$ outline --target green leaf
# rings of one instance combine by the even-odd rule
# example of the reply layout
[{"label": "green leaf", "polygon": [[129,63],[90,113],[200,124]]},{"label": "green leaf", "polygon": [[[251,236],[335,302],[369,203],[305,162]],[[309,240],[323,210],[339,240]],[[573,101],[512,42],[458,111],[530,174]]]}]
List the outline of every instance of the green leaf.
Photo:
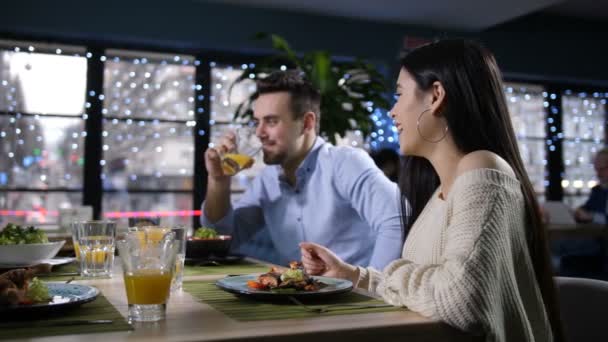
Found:
[{"label": "green leaf", "polygon": [[[335,133],[344,136],[346,131],[352,129],[350,122],[355,121],[355,129],[360,130],[364,137],[368,136],[374,128],[374,124],[367,109],[363,102],[372,101],[374,108],[389,110],[391,105],[388,96],[391,90],[385,76],[379,72],[373,64],[360,59],[338,63],[332,60],[330,52],[324,51],[314,51],[299,55],[294,52],[286,39],[278,35],[260,32],[254,35],[255,40],[266,40],[270,38],[271,46],[277,52],[256,63],[256,67],[247,70],[230,86],[230,93],[234,86],[249,78],[249,74],[255,74],[257,79],[263,74],[268,74],[277,70],[279,65],[286,65],[291,68],[297,68],[303,71],[308,79],[319,89],[322,95],[321,110],[321,135],[327,138],[330,142],[335,143]],[[252,107],[252,97],[238,105],[233,119],[251,117],[253,112]],[[352,111],[343,110],[343,103],[352,103]],[[342,81],[337,83],[348,73],[351,77]]]},{"label": "green leaf", "polygon": [[273,48],[284,53],[289,61],[295,63],[293,64],[299,65],[296,55],[289,45],[285,39],[277,35],[273,34],[271,36],[272,44]]},{"label": "green leaf", "polygon": [[322,95],[323,95],[329,92],[331,88],[335,87],[337,84],[331,72],[331,58],[328,52],[318,51],[312,54],[313,63],[312,64],[312,69],[310,78],[312,83],[317,87]]}]

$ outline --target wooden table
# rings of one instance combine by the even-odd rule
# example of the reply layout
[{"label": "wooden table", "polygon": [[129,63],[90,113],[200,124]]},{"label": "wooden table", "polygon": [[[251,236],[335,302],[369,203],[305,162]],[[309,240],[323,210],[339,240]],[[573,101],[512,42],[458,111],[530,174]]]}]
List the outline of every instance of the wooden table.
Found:
[{"label": "wooden table", "polygon": [[[429,319],[410,311],[343,315],[301,319],[290,319],[250,322],[240,322],[230,318],[206,304],[199,302],[186,292],[179,291],[171,294],[168,306],[166,320],[157,323],[135,324],[135,331],[72,335],[41,338],[32,340],[65,342],[74,341],[144,341],[148,342],[161,341],[272,341],[290,342],[303,341],[309,342],[368,341],[474,341],[478,340],[443,323]],[[77,282],[96,286],[120,312],[123,316],[127,316],[127,305],[123,279],[119,269],[115,268],[115,275],[110,279],[100,279]],[[223,276],[198,276],[184,278],[187,280],[216,280]]]},{"label": "wooden table", "polygon": [[608,238],[608,225],[594,224],[587,224],[577,223],[575,224],[548,224],[548,234],[551,239],[574,238]]}]

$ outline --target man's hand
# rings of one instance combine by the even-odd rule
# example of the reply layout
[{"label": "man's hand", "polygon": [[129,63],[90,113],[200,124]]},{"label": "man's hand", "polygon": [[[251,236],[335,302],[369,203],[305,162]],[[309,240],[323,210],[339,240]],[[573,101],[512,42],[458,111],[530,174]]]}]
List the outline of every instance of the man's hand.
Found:
[{"label": "man's hand", "polygon": [[230,132],[222,137],[218,143],[216,148],[208,148],[205,153],[205,164],[209,177],[213,180],[226,180],[229,176],[224,173],[222,169],[221,162],[221,154],[227,153],[231,151],[235,150],[236,145],[235,144],[236,142],[234,133]]},{"label": "man's hand", "polygon": [[593,214],[590,212],[582,208],[577,208],[574,214],[576,221],[579,222],[587,223],[592,221],[593,219]]}]

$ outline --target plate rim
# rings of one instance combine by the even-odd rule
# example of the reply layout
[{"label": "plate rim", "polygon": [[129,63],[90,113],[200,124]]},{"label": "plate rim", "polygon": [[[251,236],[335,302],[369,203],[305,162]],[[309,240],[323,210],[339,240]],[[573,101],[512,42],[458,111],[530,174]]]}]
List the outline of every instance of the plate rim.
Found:
[{"label": "plate rim", "polygon": [[242,260],[247,257],[243,254],[236,253],[232,253],[230,254],[226,254],[228,255],[222,257],[211,254],[212,257],[201,257],[199,258],[185,257],[185,261],[197,261],[201,262],[210,261],[216,261],[221,262],[222,260],[229,259],[229,261],[235,261]]},{"label": "plate rim", "polygon": [[[31,267],[40,264],[45,263],[49,263],[53,266],[58,266],[68,264],[75,261],[77,259],[74,257],[52,257],[54,258],[44,259],[39,262],[34,263],[30,264],[4,264],[0,263],[0,269],[5,269],[24,268]],[[64,259],[65,261],[66,262],[56,263],[48,262],[53,260],[55,259]]]},{"label": "plate rim", "polygon": [[45,282],[45,284],[49,285],[49,291],[51,287],[62,286],[68,286],[86,288],[92,293],[83,298],[78,298],[65,302],[52,304],[48,303],[39,303],[28,305],[23,305],[0,307],[0,314],[3,315],[14,313],[21,314],[39,310],[46,310],[61,309],[75,306],[79,306],[97,299],[101,292],[98,288],[90,285],[78,284],[67,284],[63,282],[50,281],[52,282]]}]

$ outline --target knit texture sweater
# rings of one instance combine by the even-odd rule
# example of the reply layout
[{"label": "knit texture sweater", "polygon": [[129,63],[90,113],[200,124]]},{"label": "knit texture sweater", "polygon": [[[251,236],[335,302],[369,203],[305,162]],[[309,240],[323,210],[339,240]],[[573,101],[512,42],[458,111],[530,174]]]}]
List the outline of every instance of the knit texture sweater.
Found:
[{"label": "knit texture sweater", "polygon": [[401,258],[392,262],[381,272],[371,268],[359,268],[360,274],[357,286],[379,295],[387,302],[396,306],[404,306],[425,316],[443,321],[461,330],[484,335],[486,341],[552,341],[552,333],[539,288],[536,281],[525,237],[525,204],[519,183],[512,175],[493,169],[475,169],[464,173],[456,178],[445,201],[437,189],[412,227],[405,243]]}]

